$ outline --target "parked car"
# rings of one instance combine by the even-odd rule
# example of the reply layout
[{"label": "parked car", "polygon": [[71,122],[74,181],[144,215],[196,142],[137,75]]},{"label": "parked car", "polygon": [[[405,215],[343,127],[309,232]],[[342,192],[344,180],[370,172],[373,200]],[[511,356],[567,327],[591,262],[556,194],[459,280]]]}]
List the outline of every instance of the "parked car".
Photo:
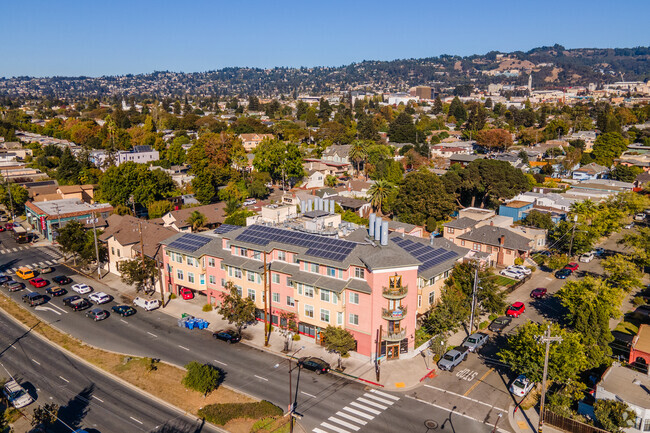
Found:
[{"label": "parked car", "polygon": [[515,302],[507,309],[506,314],[506,315],[511,317],[518,318],[521,314],[525,312],[525,304],[521,302]]},{"label": "parked car", "polygon": [[587,263],[593,260],[595,256],[594,252],[590,252],[588,253],[582,254],[579,259],[580,262]]},{"label": "parked car", "polygon": [[71,283],[73,281],[69,277],[61,275],[62,276],[57,276],[52,278],[52,280],[56,283],[60,285],[66,285]]},{"label": "parked car", "polygon": [[624,224],[624,229],[631,229],[635,226],[634,222],[631,222],[629,223],[625,225]]},{"label": "parked car", "polygon": [[537,289],[533,289],[530,294],[531,297],[536,299],[540,299],[544,298],[547,294],[547,289],[545,288],[535,288]]},{"label": "parked car", "polygon": [[442,370],[454,371],[455,367],[467,358],[467,352],[470,350],[464,346],[459,346],[445,353],[438,363],[438,367]]},{"label": "parked car", "polygon": [[221,330],[214,333],[213,332],[213,337],[220,340],[225,341],[228,343],[234,343],[238,342],[242,339],[241,338],[240,334],[233,330]]},{"label": "parked car", "polygon": [[572,271],[573,272],[577,271],[579,267],[578,263],[572,262],[565,265],[564,269],[568,269]]},{"label": "parked car", "polygon": [[35,273],[30,268],[26,267],[21,267],[16,271],[16,275],[20,278],[26,280],[31,279],[35,277]]},{"label": "parked car", "polygon": [[528,268],[522,265],[513,265],[508,267],[505,269],[510,270],[516,272],[523,273],[524,275],[528,275],[532,274],[532,271]]},{"label": "parked car", "polygon": [[29,280],[29,282],[33,287],[40,288],[45,286],[49,284],[49,282],[39,277]]},{"label": "parked car", "polygon": [[93,308],[86,313],[86,317],[93,319],[94,321],[98,321],[106,319],[108,316],[108,311],[104,310],[100,308]]},{"label": "parked car", "polygon": [[19,282],[11,281],[5,286],[9,292],[14,292],[19,291],[25,288],[26,287],[24,283]]},{"label": "parked car", "polygon": [[46,289],[46,293],[54,297],[58,297],[67,294],[67,290],[58,286],[53,286]]},{"label": "parked car", "polygon": [[595,255],[599,257],[605,254],[605,249],[601,247],[598,247],[592,251]]},{"label": "parked car", "polygon": [[509,388],[510,392],[515,395],[520,397],[524,397],[534,386],[534,382],[529,381],[526,376],[522,374],[517,377],[512,383]]},{"label": "parked car", "polygon": [[10,277],[5,275],[1,275],[3,276],[0,276],[0,284],[6,285],[4,284],[9,284],[14,280]]},{"label": "parked car", "polygon": [[68,306],[75,311],[80,311],[88,308],[92,306],[92,304],[87,299],[83,298],[79,298],[69,303]]},{"label": "parked car", "polygon": [[22,298],[23,302],[28,304],[31,307],[40,305],[46,302],[46,300],[44,296],[37,292],[31,292],[22,296]]},{"label": "parked car", "polygon": [[640,221],[638,222],[644,221],[646,216],[645,213],[637,213],[636,215],[635,213],[634,220],[636,221]]},{"label": "parked car", "polygon": [[30,404],[34,401],[32,397],[27,393],[23,387],[19,385],[14,379],[8,381],[4,384],[3,391],[4,395],[8,401],[14,408],[18,409],[26,406]]},{"label": "parked car", "polygon": [[156,309],[160,307],[160,301],[157,299],[147,299],[139,297],[136,297],[133,301],[134,305],[142,308],[146,311],[150,311]]},{"label": "parked car", "polygon": [[84,294],[89,293],[93,290],[93,288],[83,283],[78,283],[73,285],[72,286],[72,290],[80,294]]},{"label": "parked car", "polygon": [[461,346],[467,347],[470,352],[477,352],[481,347],[487,343],[489,337],[487,334],[480,332],[469,335],[463,342]]},{"label": "parked car", "polygon": [[246,206],[253,205],[257,203],[256,199],[252,198],[247,198],[249,199],[244,200],[243,205]]},{"label": "parked car", "polygon": [[319,374],[327,373],[330,369],[330,364],[323,360],[319,358],[313,357],[303,357],[298,360],[299,367],[304,368],[308,370],[314,371]]},{"label": "parked car", "polygon": [[[7,230],[2,226],[0,226],[0,232],[3,232]],[[6,217],[0,217],[0,221],[6,221]]]},{"label": "parked car", "polygon": [[38,273],[41,274],[46,274],[54,272],[55,270],[54,268],[49,266],[45,266],[38,269]]},{"label": "parked car", "polygon": [[489,330],[493,332],[500,332],[504,330],[507,326],[509,326],[512,321],[512,318],[506,316],[503,316],[496,318],[488,327]]},{"label": "parked car", "polygon": [[112,311],[117,314],[123,317],[127,317],[136,313],[136,309],[130,306],[126,305],[116,305],[112,307]]},{"label": "parked car", "polygon": [[523,273],[510,270],[506,269],[505,269],[501,271],[500,272],[501,275],[506,277],[515,279],[519,280],[524,278],[525,276]]},{"label": "parked car", "polygon": [[558,279],[565,279],[569,277],[572,273],[573,272],[569,269],[564,268],[555,272],[555,277]]},{"label": "parked car", "polygon": [[188,288],[183,288],[185,287],[181,288],[179,292],[182,298],[182,299],[186,300],[193,299],[194,297],[193,291]]},{"label": "parked car", "polygon": [[98,305],[106,303],[111,301],[113,297],[103,292],[97,292],[90,295],[89,294],[89,299]]}]

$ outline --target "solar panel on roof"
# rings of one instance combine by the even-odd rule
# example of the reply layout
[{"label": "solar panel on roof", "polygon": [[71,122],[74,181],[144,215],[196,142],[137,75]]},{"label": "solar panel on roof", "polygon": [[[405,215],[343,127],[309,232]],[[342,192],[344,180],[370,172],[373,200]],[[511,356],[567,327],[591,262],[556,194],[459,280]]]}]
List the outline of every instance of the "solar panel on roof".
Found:
[{"label": "solar panel on roof", "polygon": [[227,233],[234,230],[241,228],[241,226],[227,224],[223,224],[214,230],[215,235],[216,234],[220,234]]},{"label": "solar panel on roof", "polygon": [[394,238],[394,242],[403,249],[417,259],[422,262],[420,269],[425,270],[459,256],[456,252],[450,251],[440,248],[434,248],[429,245],[401,238]]},{"label": "solar panel on roof", "polygon": [[192,234],[186,234],[173,241],[167,246],[170,248],[181,250],[189,252],[193,252],[197,250],[202,247],[210,241],[210,238],[198,235]]}]

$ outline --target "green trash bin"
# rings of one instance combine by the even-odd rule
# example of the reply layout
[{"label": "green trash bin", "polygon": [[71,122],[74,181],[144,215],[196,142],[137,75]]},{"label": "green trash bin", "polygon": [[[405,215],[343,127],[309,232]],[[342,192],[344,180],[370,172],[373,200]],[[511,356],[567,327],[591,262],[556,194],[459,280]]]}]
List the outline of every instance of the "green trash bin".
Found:
[{"label": "green trash bin", "polygon": [[181,318],[193,318],[193,316],[188,313],[182,313]]}]

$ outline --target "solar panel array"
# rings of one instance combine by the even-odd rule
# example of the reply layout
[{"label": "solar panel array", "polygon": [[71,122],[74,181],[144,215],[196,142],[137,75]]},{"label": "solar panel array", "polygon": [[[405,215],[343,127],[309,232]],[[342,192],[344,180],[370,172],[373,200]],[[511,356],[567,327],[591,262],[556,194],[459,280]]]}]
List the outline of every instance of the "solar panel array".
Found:
[{"label": "solar panel array", "polygon": [[420,269],[425,270],[437,265],[441,264],[448,260],[458,257],[458,253],[440,248],[434,248],[426,244],[421,243],[398,237],[394,237],[393,241],[403,249],[417,259],[422,262]]},{"label": "solar panel array", "polygon": [[193,252],[197,250],[202,247],[210,241],[210,238],[205,237],[194,234],[184,234],[184,235],[175,240],[168,245],[169,248],[181,250],[189,252]]},{"label": "solar panel array", "polygon": [[249,227],[235,238],[236,241],[246,242],[266,246],[272,241],[307,248],[306,254],[313,256],[335,261],[344,261],[357,244],[353,242],[294,231],[259,225],[254,225]]},{"label": "solar panel array", "polygon": [[216,234],[223,234],[241,228],[241,226],[235,225],[223,224],[214,230],[215,235]]}]

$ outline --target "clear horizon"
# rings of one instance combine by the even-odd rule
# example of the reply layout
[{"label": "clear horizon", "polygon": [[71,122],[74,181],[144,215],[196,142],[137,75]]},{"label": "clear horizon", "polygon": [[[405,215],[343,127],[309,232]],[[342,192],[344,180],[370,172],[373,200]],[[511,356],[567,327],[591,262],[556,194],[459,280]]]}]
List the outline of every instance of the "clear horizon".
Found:
[{"label": "clear horizon", "polygon": [[[466,56],[494,51],[528,51],[534,48],[559,44],[569,48],[630,48],[650,45],[641,22],[637,25],[630,22],[629,13],[633,9],[637,18],[650,14],[650,2],[643,0],[628,0],[615,7],[604,0],[547,1],[543,8],[510,0],[492,4],[475,0],[466,1],[462,10],[446,2],[407,0],[395,8],[395,3],[362,1],[351,3],[334,0],[326,4],[307,4],[293,0],[277,5],[254,0],[236,3],[197,0],[189,7],[170,0],[131,2],[115,0],[110,6],[73,0],[54,2],[32,0],[13,4],[0,4],[0,13],[5,17],[4,60],[0,66],[0,77],[104,76],[148,74],[157,71],[186,72],[204,72],[230,67],[270,68],[277,67],[337,67],[366,60],[387,61],[398,59],[435,57],[444,54]],[[465,10],[473,11],[472,16],[462,16]]]}]

